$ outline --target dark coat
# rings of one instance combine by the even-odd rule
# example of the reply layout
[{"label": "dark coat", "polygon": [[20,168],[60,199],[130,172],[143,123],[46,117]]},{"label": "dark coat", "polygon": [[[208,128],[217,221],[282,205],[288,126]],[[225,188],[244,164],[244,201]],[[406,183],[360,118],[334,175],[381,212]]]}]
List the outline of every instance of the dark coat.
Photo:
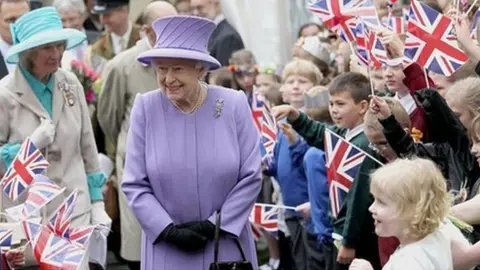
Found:
[{"label": "dark coat", "polygon": [[233,52],[243,49],[244,47],[243,41],[237,31],[225,20],[224,20],[219,23],[217,27],[212,34],[209,42],[208,49],[211,55],[215,58],[224,66],[228,66],[230,57]]}]

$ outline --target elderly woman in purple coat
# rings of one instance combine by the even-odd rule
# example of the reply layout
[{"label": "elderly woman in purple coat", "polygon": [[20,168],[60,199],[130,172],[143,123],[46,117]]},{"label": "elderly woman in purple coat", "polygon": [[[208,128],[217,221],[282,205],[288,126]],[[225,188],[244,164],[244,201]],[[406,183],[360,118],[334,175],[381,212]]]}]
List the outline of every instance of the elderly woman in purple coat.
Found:
[{"label": "elderly woman in purple coat", "polygon": [[257,263],[254,242],[248,221],[250,213],[261,186],[261,160],[259,146],[259,135],[254,125],[246,96],[241,92],[205,84],[201,80],[207,71],[219,68],[221,64],[206,52],[208,41],[215,27],[213,22],[203,18],[184,16],[175,16],[156,20],[153,25],[159,39],[152,49],[139,55],[138,60],[143,63],[153,65],[156,71],[159,89],[137,96],[132,110],[127,145],[125,169],[122,187],[131,207],[143,229],[141,269],[207,269],[214,258],[215,213],[218,209],[221,214],[221,229],[219,261],[241,260],[241,254],[232,238],[237,237],[249,261],[257,268]]}]

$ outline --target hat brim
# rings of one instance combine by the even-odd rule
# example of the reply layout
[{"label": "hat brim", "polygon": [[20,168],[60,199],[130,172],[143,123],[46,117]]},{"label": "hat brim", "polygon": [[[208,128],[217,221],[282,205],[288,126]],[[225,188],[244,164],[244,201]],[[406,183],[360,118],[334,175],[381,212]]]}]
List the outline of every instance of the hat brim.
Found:
[{"label": "hat brim", "polygon": [[160,58],[183,59],[194,60],[198,61],[205,65],[208,69],[210,71],[218,69],[222,66],[219,61],[213,57],[205,53],[201,52],[182,49],[164,48],[160,48],[158,49],[152,49],[148,51],[142,53],[136,58],[140,62],[148,65],[152,62],[150,61]]},{"label": "hat brim", "polygon": [[68,42],[65,49],[67,50],[71,49],[79,45],[86,40],[86,35],[82,32],[75,29],[67,29],[63,29],[49,30],[38,33],[17,44],[12,46],[8,51],[6,61],[11,64],[16,64],[19,60],[19,54],[25,51],[47,44],[55,42],[64,41]]}]

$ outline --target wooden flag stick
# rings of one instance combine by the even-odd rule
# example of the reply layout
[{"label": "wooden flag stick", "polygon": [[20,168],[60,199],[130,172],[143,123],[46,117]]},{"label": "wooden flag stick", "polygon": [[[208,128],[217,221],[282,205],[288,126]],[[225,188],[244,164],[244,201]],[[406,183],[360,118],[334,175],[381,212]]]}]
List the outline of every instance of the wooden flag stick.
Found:
[{"label": "wooden flag stick", "polygon": [[275,208],[279,208],[291,210],[295,210],[297,208],[292,206],[279,205],[269,204],[259,203],[255,203],[255,205],[261,206],[265,206]]},{"label": "wooden flag stick", "polygon": [[465,14],[467,15],[472,11],[476,4],[477,4],[478,0],[475,0],[471,5],[469,9],[467,10]]},{"label": "wooden flag stick", "polygon": [[426,69],[427,68],[423,68],[425,78],[427,87],[428,90],[430,88],[428,76]]}]

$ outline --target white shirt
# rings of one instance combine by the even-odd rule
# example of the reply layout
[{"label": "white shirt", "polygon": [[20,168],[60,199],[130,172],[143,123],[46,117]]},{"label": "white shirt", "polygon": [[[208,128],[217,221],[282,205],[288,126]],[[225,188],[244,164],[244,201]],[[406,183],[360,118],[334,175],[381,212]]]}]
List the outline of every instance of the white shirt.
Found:
[{"label": "white shirt", "polygon": [[0,37],[0,51],[3,56],[5,64],[9,73],[13,71],[15,69],[16,65],[17,64],[10,64],[6,62],[7,58],[7,53],[10,48],[13,45],[9,44]]},{"label": "white shirt", "polygon": [[453,270],[451,246],[451,238],[462,238],[467,241],[458,229],[450,221],[446,221],[440,228],[418,241],[401,247],[392,255],[387,263],[381,270],[402,270],[406,269],[425,270]]},{"label": "white shirt", "polygon": [[411,115],[417,107],[417,106],[413,97],[411,94],[407,94],[407,95],[401,98],[399,98],[398,93],[395,96],[395,97],[402,105],[409,115]]},{"label": "white shirt", "polygon": [[348,141],[352,140],[352,139],[358,135],[363,132],[364,128],[364,125],[362,124],[352,129],[347,130],[346,134],[345,135],[345,139]]},{"label": "white shirt", "polygon": [[[110,35],[112,40],[114,53],[116,55],[123,51],[127,49],[128,44],[132,30],[133,27],[131,22],[129,22],[128,29],[126,33],[122,36],[118,36],[118,35],[112,32]],[[123,47],[122,45],[123,42]]]}]

